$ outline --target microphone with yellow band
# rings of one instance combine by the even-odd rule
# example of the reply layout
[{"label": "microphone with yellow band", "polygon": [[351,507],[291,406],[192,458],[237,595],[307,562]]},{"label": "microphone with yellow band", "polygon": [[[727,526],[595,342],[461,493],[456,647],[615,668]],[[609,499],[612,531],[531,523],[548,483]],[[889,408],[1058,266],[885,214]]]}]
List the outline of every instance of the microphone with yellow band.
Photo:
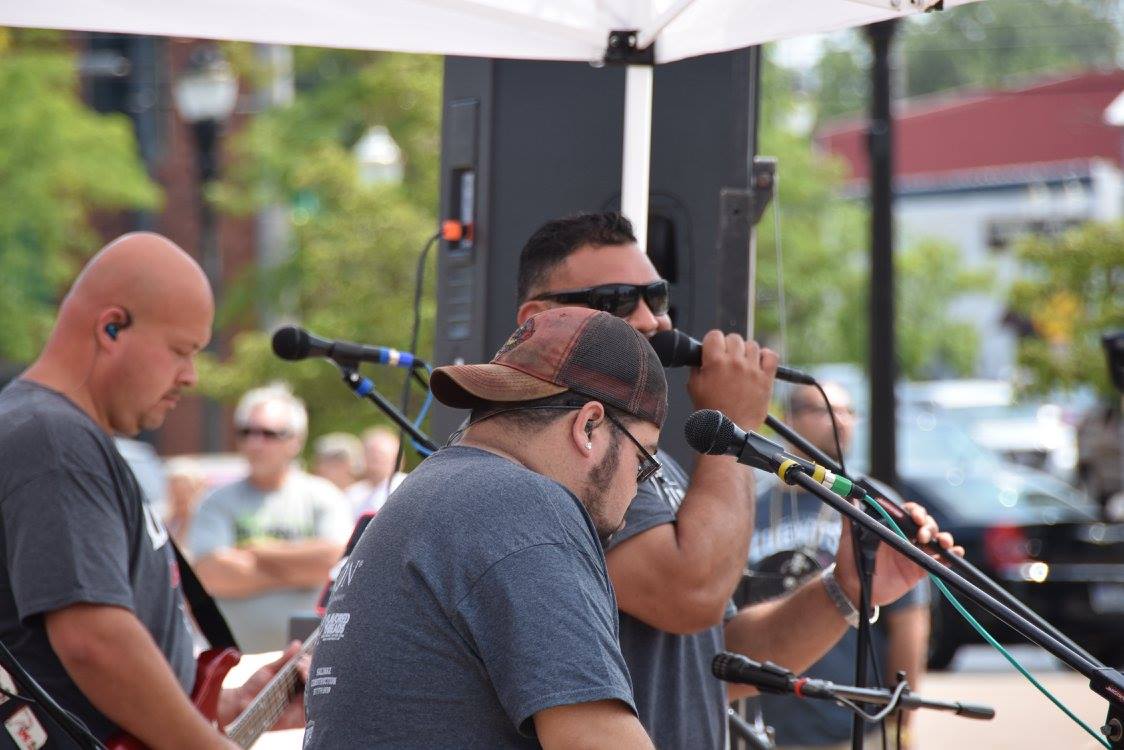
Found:
[{"label": "microphone with yellow band", "polygon": [[775,474],[788,484],[794,484],[791,474],[795,471],[805,473],[831,492],[850,499],[863,499],[866,493],[847,478],[836,474],[823,466],[785,451],[780,445],[754,432],[742,430],[720,411],[706,409],[697,411],[689,417],[685,425],[685,434],[688,444],[697,451],[709,455],[734,455],[738,462]]}]

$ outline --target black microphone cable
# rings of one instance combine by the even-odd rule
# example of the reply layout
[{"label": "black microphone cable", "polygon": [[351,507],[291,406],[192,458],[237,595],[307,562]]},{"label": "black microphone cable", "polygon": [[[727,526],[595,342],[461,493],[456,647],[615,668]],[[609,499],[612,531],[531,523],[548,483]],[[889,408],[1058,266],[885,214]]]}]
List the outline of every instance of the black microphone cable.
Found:
[{"label": "black microphone cable", "polygon": [[[416,352],[419,343],[421,318],[421,302],[424,291],[424,281],[428,255],[435,243],[441,238],[442,234],[439,230],[427,240],[419,256],[415,272],[413,303],[413,319],[409,352]],[[411,377],[407,376],[404,383],[401,399],[401,410],[403,414],[408,414],[411,390]],[[405,454],[405,442],[407,435],[400,431],[399,448],[395,463],[396,472],[401,464]]]},{"label": "black microphone cable", "polygon": [[824,389],[818,380],[812,377],[813,384],[820,394],[828,413],[832,427],[835,450],[840,469],[839,473],[846,474],[843,451],[842,450],[838,424],[834,409]]}]

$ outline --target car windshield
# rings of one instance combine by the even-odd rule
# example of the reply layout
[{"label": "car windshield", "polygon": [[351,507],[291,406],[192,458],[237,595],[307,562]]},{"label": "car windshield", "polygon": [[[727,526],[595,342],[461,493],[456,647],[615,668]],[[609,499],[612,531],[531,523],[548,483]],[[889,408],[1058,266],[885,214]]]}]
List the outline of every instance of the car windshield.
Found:
[{"label": "car windshield", "polygon": [[[1068,485],[1044,473],[1006,463],[995,453],[980,446],[951,421],[925,409],[904,410],[899,420],[897,439],[899,474],[905,479],[939,497],[947,508],[969,522],[989,522],[1000,519],[1012,522],[1049,523],[1071,520],[1095,520],[1095,513],[1087,499]],[[847,468],[862,472],[868,465],[865,449],[868,441],[867,424],[861,422],[856,425],[855,441],[856,453]]]},{"label": "car windshield", "polygon": [[[904,409],[899,412],[897,439],[899,474],[906,475],[921,473],[938,474],[955,469],[966,475],[972,475],[993,470],[1002,464],[1002,459],[994,452],[980,446],[950,420],[941,417],[927,409]],[[848,458],[848,467],[864,473],[869,465],[869,421],[858,420],[855,427],[852,456]]]},{"label": "car windshield", "polygon": [[1000,520],[1011,523],[1035,523],[1050,524],[1065,521],[1095,521],[1093,509],[1083,497],[1063,483],[1004,468],[992,473],[966,476],[954,470],[941,474],[912,474],[907,477],[911,483],[936,496],[966,523],[984,524]]}]

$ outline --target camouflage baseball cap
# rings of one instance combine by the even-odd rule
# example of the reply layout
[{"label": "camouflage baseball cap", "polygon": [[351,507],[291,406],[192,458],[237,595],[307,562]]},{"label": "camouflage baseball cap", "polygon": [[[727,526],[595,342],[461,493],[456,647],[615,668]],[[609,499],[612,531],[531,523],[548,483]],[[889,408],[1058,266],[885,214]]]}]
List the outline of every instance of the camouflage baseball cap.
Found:
[{"label": "camouflage baseball cap", "polygon": [[472,408],[486,402],[525,402],[570,391],[592,398],[661,427],[667,413],[667,387],[663,367],[646,338],[625,321],[604,312],[583,308],[563,307],[544,311],[530,318],[516,330],[488,364],[446,366],[435,369],[430,380],[431,392],[442,403],[457,408]]}]

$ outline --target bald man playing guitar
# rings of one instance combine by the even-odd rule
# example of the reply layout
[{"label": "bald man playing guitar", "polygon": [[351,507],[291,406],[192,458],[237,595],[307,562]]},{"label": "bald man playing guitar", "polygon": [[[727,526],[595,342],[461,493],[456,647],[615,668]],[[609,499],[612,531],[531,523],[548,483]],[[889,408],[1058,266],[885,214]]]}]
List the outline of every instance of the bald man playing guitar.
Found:
[{"label": "bald man playing guitar", "polygon": [[[134,476],[111,441],[114,435],[130,435],[159,427],[185,390],[197,384],[194,357],[210,340],[215,307],[205,273],[187,253],[160,235],[135,232],[108,244],[86,265],[61,304],[56,324],[40,357],[0,395],[0,579],[0,638],[44,689],[103,741],[130,734],[132,746],[159,748],[228,748],[238,746],[218,729],[233,720],[270,681],[282,675],[296,644],[278,661],[258,671],[238,690],[220,690],[221,675],[200,673],[211,686],[211,716],[205,716],[189,698],[197,676],[179,571],[164,525],[143,498]],[[30,705],[9,699],[0,711],[8,732],[0,732],[0,748],[10,736],[19,748],[36,747],[52,725]],[[300,726],[303,720],[300,700],[289,698],[278,726]]]}]

